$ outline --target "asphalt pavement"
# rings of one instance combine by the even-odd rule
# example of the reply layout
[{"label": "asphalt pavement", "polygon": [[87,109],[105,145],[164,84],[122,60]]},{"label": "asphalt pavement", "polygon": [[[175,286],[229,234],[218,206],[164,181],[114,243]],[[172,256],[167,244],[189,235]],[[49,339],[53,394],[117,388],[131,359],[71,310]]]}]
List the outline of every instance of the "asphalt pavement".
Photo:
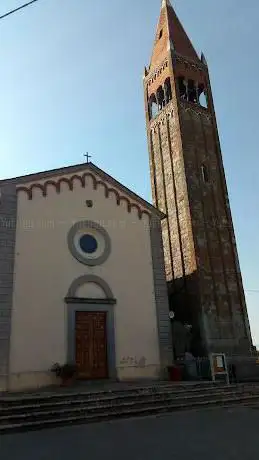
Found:
[{"label": "asphalt pavement", "polygon": [[89,425],[83,425],[17,434],[2,435],[0,439],[0,460],[99,460],[103,459],[122,460],[161,460],[165,459],[184,460],[208,459],[213,460],[259,460],[259,406],[252,408],[241,407],[237,408],[224,408],[198,411],[180,412],[162,416],[137,419],[120,420]]}]

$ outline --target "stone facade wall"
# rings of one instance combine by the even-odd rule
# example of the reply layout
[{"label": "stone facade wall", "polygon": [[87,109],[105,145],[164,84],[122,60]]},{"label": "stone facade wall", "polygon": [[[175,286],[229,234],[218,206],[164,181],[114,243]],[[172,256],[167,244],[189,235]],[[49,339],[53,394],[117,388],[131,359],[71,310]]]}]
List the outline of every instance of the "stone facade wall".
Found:
[{"label": "stone facade wall", "polygon": [[163,245],[161,227],[161,219],[154,215],[150,221],[150,232],[152,255],[154,282],[154,289],[156,302],[157,316],[157,321],[160,351],[161,373],[162,378],[166,378],[166,367],[172,363],[172,343],[171,326],[169,316],[168,294],[164,266],[164,260]]},{"label": "stone facade wall", "polygon": [[15,185],[1,187],[0,206],[0,391],[6,389],[9,366],[9,353],[11,328],[12,306],[13,282],[15,247],[16,219],[17,207],[17,199]]},{"label": "stone facade wall", "polygon": [[155,199],[158,208],[167,215],[167,219],[162,222],[164,244],[166,273],[168,281],[181,278],[186,275],[192,273],[195,269],[194,246],[188,242],[191,236],[191,226],[190,215],[188,211],[188,200],[185,176],[184,171],[184,162],[180,150],[179,138],[177,134],[177,120],[174,116],[173,101],[162,114],[156,118],[156,122],[152,124],[150,133],[152,149],[151,155],[153,168],[151,176]]},{"label": "stone facade wall", "polygon": [[[229,210],[229,202],[225,182],[222,158],[219,146],[216,141],[217,133],[212,110],[212,98],[209,97],[209,105],[208,110],[202,110],[190,103],[184,102],[180,104],[180,117],[188,192],[198,266],[200,290],[206,331],[208,349],[219,349],[223,347],[233,351],[249,350],[251,339],[250,331],[247,327],[247,315],[243,290],[240,284],[241,277],[236,248],[233,244],[234,238],[233,224]],[[207,184],[202,177],[202,169],[205,165],[208,176]]]},{"label": "stone facade wall", "polygon": [[[147,114],[147,129],[149,145],[153,203],[168,216],[162,223],[166,275],[170,290],[173,294],[171,307],[182,310],[182,318],[187,318],[198,326],[207,351],[249,352],[252,342],[240,270],[220,148],[209,78],[206,68],[202,63],[196,65],[175,55],[172,50],[172,56],[168,53],[168,66],[173,92],[172,101],[150,122]],[[208,98],[208,109],[186,101],[180,101],[176,75],[183,75],[184,69],[187,77],[202,83],[206,82]],[[202,166],[206,169],[209,181],[203,181]],[[144,83],[146,95],[146,85],[150,85],[150,78],[148,74]],[[152,82],[152,91],[156,90]],[[177,295],[180,288],[181,296]]]}]

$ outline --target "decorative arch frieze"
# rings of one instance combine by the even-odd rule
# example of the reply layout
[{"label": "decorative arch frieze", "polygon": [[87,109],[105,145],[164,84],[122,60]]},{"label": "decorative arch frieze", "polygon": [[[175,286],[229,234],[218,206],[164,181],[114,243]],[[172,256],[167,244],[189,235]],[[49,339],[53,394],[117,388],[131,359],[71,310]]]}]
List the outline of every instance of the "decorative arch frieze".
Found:
[{"label": "decorative arch frieze", "polygon": [[20,192],[25,192],[23,193],[27,194],[28,199],[31,200],[32,200],[32,191],[31,187],[27,188],[29,187],[25,187],[21,186],[17,188],[17,193]]},{"label": "decorative arch frieze", "polygon": [[85,173],[81,176],[77,174],[69,178],[63,177],[57,180],[48,180],[41,184],[35,183],[27,187],[23,186],[17,186],[17,193],[22,192],[26,193],[28,200],[33,200],[33,190],[40,190],[43,197],[47,197],[49,188],[54,188],[59,195],[61,192],[61,185],[66,184],[71,192],[73,190],[75,181],[79,182],[84,189],[86,187],[88,177],[92,180],[92,186],[94,190],[96,190],[101,187],[103,189],[105,198],[109,198],[113,194],[115,197],[117,206],[119,206],[125,201],[127,205],[127,211],[130,213],[132,209],[136,209],[140,220],[145,213],[150,219],[150,214],[147,210],[143,210],[138,204],[130,201],[128,197],[120,194],[116,189],[112,187],[110,188],[105,182],[101,180],[97,180],[95,176],[91,173]]},{"label": "decorative arch frieze", "polygon": [[127,204],[127,209],[130,214],[131,210],[131,205],[130,200],[126,197],[124,196],[120,198],[120,202],[126,202]]},{"label": "decorative arch frieze", "polygon": [[164,109],[162,113],[155,118],[155,119],[151,121],[150,126],[151,132],[156,133],[157,130],[160,126],[165,125],[167,120],[174,117],[173,116],[174,112],[173,111],[172,104],[171,102],[168,106],[167,110]]},{"label": "decorative arch frieze", "polygon": [[60,185],[54,181],[53,180],[49,180],[44,183],[45,194],[44,196],[48,195],[47,194],[47,188],[51,186],[55,189],[56,189],[57,194],[58,193],[60,193]]},{"label": "decorative arch frieze", "polygon": [[118,192],[116,192],[118,191],[112,188],[110,188],[109,187],[108,192],[109,195],[114,194],[116,198],[116,201],[117,205],[120,205],[120,196]]},{"label": "decorative arch frieze", "polygon": [[92,184],[95,191],[97,188],[97,180],[93,173],[87,172],[89,173],[84,173],[82,176],[82,177],[84,181],[85,186],[86,184],[86,178],[89,177],[92,179]]},{"label": "decorative arch frieze", "polygon": [[131,209],[135,208],[137,210],[139,219],[141,219],[142,215],[142,212],[140,208],[137,204],[132,204],[131,207]]},{"label": "decorative arch frieze", "polygon": [[84,176],[74,175],[73,175],[70,180],[74,183],[75,182],[77,181],[80,182],[80,183],[83,189],[84,188],[85,188],[86,183],[85,178]]},{"label": "decorative arch frieze", "polygon": [[73,181],[71,179],[67,178],[62,178],[58,180],[59,189],[61,190],[61,184],[63,183],[67,184],[70,191],[74,190],[73,189]]},{"label": "decorative arch frieze", "polygon": [[166,58],[159,66],[152,70],[153,71],[148,74],[148,85],[151,85],[156,78],[168,67],[168,59]]},{"label": "decorative arch frieze", "polygon": [[96,190],[98,187],[99,186],[103,187],[105,196],[107,199],[109,196],[109,191],[108,187],[106,183],[100,180],[99,179],[96,183]]},{"label": "decorative arch frieze", "polygon": [[37,189],[41,191],[44,197],[46,196],[46,191],[44,185],[39,184],[35,183],[37,184],[33,184],[31,187],[31,191],[33,191],[33,189]]}]

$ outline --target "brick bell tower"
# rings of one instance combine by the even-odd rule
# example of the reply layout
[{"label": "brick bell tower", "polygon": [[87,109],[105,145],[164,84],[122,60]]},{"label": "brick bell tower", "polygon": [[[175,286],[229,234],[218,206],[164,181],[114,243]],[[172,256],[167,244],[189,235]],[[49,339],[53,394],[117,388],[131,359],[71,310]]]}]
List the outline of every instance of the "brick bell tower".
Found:
[{"label": "brick bell tower", "polygon": [[252,349],[252,342],[230,208],[222,158],[207,63],[203,54],[199,57],[183,28],[169,0],[163,0],[150,65],[144,72],[145,103],[153,202],[167,217],[162,223],[166,275],[168,284],[170,307],[175,313],[175,320],[182,324],[187,323],[192,325],[191,351],[197,355],[204,355],[211,351],[243,354],[248,354]]}]

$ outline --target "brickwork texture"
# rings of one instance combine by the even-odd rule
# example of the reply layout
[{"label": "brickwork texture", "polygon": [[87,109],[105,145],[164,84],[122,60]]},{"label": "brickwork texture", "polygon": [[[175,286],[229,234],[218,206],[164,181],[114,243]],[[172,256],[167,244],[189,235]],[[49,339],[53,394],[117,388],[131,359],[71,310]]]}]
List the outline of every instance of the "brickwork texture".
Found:
[{"label": "brickwork texture", "polygon": [[[144,84],[146,115],[153,202],[167,217],[162,224],[166,276],[170,297],[170,307],[175,311],[182,321],[189,322],[199,330],[202,351],[214,351],[232,353],[249,353],[252,347],[252,341],[241,276],[220,146],[208,69],[204,59],[200,60],[169,2],[163,2],[150,66],[145,73]],[[207,107],[202,107],[198,100],[182,97],[179,86],[180,77],[186,82],[192,81],[197,89],[201,84],[207,97]],[[151,101],[156,95],[159,102],[159,92],[169,75],[171,84],[172,94],[170,101],[164,101],[154,117],[151,108]],[[204,178],[204,169],[208,177]]]},{"label": "brickwork texture", "polygon": [[16,186],[12,185],[7,185],[2,187],[1,186],[0,195],[0,379],[2,382],[7,379],[9,364],[9,351],[11,328],[12,302],[13,286],[13,281],[15,246],[16,222],[17,204]]}]

